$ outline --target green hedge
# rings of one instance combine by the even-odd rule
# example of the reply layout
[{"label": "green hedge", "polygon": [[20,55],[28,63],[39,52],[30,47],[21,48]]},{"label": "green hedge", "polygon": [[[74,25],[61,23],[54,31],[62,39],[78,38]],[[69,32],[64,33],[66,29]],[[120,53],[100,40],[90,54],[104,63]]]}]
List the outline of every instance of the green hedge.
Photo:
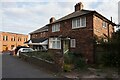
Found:
[{"label": "green hedge", "polygon": [[54,61],[53,56],[51,53],[46,52],[34,51],[35,52],[24,53],[31,57],[33,56],[46,60],[50,61]]}]

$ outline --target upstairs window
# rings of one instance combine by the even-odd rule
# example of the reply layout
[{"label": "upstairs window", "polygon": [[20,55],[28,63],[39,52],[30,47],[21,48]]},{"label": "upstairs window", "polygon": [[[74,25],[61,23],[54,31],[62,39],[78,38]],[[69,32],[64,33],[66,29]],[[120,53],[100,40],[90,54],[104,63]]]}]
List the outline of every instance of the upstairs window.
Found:
[{"label": "upstairs window", "polygon": [[18,41],[21,41],[21,39],[22,38],[18,37]]},{"label": "upstairs window", "polygon": [[7,41],[8,40],[8,36],[3,36],[3,41]]},{"label": "upstairs window", "polygon": [[103,28],[106,28],[107,26],[107,24],[104,20],[102,26],[103,24]]},{"label": "upstairs window", "polygon": [[54,24],[52,26],[52,32],[55,32],[60,31],[60,24],[58,23]]},{"label": "upstairs window", "polygon": [[11,41],[15,41],[15,37],[11,37]]},{"label": "upstairs window", "polygon": [[82,18],[73,19],[72,22],[72,29],[84,27],[86,27],[86,17],[80,17]]}]

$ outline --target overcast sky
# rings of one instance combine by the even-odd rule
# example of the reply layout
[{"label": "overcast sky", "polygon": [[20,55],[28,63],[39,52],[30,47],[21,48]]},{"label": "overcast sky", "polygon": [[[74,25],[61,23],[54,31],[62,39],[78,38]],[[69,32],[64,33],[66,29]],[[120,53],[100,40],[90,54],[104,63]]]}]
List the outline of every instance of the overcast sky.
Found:
[{"label": "overcast sky", "polygon": [[110,20],[111,15],[113,18],[113,22],[118,23],[118,1],[120,0],[1,0],[0,5],[0,31],[12,32],[16,33],[20,33],[27,34],[49,23],[49,19],[52,17],[56,17],[54,18],[58,19],[68,14],[73,12],[74,10],[74,5],[79,2],[82,2],[84,6],[84,9],[89,10],[95,10]]}]

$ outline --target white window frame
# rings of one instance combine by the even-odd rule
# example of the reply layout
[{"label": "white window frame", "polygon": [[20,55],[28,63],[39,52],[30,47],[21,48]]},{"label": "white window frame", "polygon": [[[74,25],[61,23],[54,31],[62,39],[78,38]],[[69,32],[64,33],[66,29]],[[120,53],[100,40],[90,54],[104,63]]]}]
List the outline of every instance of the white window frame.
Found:
[{"label": "white window frame", "polygon": [[76,46],[76,39],[72,39],[71,38],[70,43],[71,48],[75,48]]},{"label": "white window frame", "polygon": [[60,24],[58,23],[54,24],[52,26],[52,32],[55,32],[60,31]]},{"label": "white window frame", "polygon": [[107,24],[104,20],[102,24],[103,28],[106,28],[107,26]]},{"label": "white window frame", "polygon": [[52,49],[61,49],[61,39],[59,38],[49,38],[49,48]]},{"label": "white window frame", "polygon": [[3,36],[3,41],[8,41],[8,36],[4,35],[6,36]]},{"label": "white window frame", "polygon": [[[76,18],[72,20],[72,29],[80,28],[85,27],[86,27],[86,17],[79,17],[81,18]],[[81,24],[84,22],[84,25]],[[83,21],[83,19],[84,19],[84,20]]]}]

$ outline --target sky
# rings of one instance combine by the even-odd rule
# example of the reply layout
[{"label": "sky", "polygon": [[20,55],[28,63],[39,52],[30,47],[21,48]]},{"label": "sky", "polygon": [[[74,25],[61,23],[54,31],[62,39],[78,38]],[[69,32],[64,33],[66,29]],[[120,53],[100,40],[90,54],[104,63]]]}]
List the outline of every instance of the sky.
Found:
[{"label": "sky", "polygon": [[84,9],[89,10],[94,10],[98,12],[110,20],[110,17],[113,17],[113,22],[118,23],[118,1],[120,0],[1,0],[0,5],[0,31],[11,32],[17,33],[28,34],[33,31],[42,27],[49,23],[49,19],[52,17],[56,17],[54,18],[58,19],[70,13],[74,12],[74,5],[79,2],[82,2],[84,6]]}]

